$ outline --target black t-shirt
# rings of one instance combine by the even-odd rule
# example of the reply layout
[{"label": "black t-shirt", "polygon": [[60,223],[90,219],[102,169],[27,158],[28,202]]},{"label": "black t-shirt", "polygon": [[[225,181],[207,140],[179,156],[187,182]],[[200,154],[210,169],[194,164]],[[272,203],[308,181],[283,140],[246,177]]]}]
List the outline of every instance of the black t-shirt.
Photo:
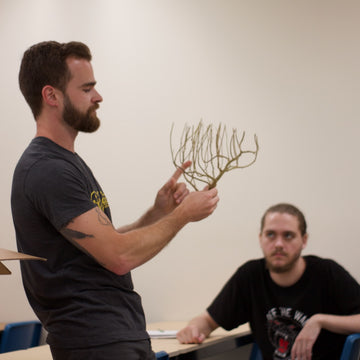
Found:
[{"label": "black t-shirt", "polygon": [[60,230],[76,217],[97,206],[102,209],[111,220],[110,209],[105,195],[85,162],[77,155],[59,146],[47,138],[37,137],[30,144],[19,161],[14,173],[11,200],[12,210],[17,242],[19,251],[46,258],[47,262],[37,261],[20,262],[24,287],[31,306],[49,333],[47,341],[53,346],[71,348],[89,347],[119,341],[147,339],[148,335],[145,330],[145,321],[140,296],[134,291],[130,272],[121,277],[109,271],[97,263],[93,258],[81,251],[61,235]]},{"label": "black t-shirt", "polygon": [[[282,287],[273,282],[265,265],[265,259],[252,260],[246,263],[237,270],[214,300],[207,310],[214,320],[222,327],[228,330],[232,329],[244,323],[249,322],[255,339],[262,351],[264,359],[290,359],[291,348],[297,335],[311,316],[318,313],[337,315],[347,315],[360,313],[360,286],[347,271],[334,261],[313,256],[305,256],[306,268],[304,273],[297,283],[288,287]],[[345,336],[322,330],[313,348],[313,359],[339,359],[344,344]]]}]

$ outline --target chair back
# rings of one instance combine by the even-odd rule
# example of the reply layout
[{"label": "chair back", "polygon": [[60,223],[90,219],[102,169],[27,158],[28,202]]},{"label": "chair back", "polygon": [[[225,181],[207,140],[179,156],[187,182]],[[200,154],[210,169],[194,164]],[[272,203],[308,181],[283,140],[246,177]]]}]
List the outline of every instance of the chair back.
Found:
[{"label": "chair back", "polygon": [[3,333],[1,337],[0,348],[0,353],[18,350],[25,349],[39,345],[41,330],[42,327],[40,322],[36,320],[33,321],[17,322],[7,324],[4,329]]},{"label": "chair back", "polygon": [[360,333],[354,333],[356,334],[351,334],[347,336],[343,349],[340,360],[359,360],[360,356]]},{"label": "chair back", "polygon": [[169,355],[164,351],[160,351],[155,353],[156,357],[157,360],[167,360],[169,359]]},{"label": "chair back", "polygon": [[263,360],[263,359],[260,348],[259,349],[258,345],[254,342],[252,346],[252,347],[249,360]]}]

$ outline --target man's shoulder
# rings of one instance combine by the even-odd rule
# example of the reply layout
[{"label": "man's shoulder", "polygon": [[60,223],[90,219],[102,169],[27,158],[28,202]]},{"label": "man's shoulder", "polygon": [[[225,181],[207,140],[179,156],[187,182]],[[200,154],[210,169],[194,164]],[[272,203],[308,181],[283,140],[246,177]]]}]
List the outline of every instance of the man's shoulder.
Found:
[{"label": "man's shoulder", "polygon": [[260,258],[258,259],[254,259],[246,261],[246,262],[239,267],[238,268],[236,272],[237,275],[241,275],[245,276],[250,277],[256,276],[263,273],[265,269],[265,263],[264,258]]},{"label": "man's shoulder", "polygon": [[259,258],[255,259],[251,259],[245,262],[242,266],[243,267],[255,268],[262,267],[264,266],[265,262],[264,258]]},{"label": "man's shoulder", "polygon": [[330,258],[323,258],[318,256],[312,255],[307,255],[303,257],[306,260],[307,268],[313,272],[320,273],[318,274],[322,274],[329,273],[327,274],[339,273],[347,271],[343,266],[336,261]]},{"label": "man's shoulder", "polygon": [[325,258],[314,255],[307,255],[303,256],[306,261],[306,262],[308,265],[321,266],[327,266],[340,265],[334,260],[329,258]]},{"label": "man's shoulder", "polygon": [[15,170],[15,173],[20,170],[28,172],[30,169],[34,169],[38,170],[41,174],[44,170],[46,174],[47,173],[52,170],[55,171],[64,166],[73,162],[73,155],[68,151],[62,148],[53,142],[49,139],[41,137],[33,139],[23,153],[19,160]]},{"label": "man's shoulder", "polygon": [[74,179],[79,179],[75,181],[81,181],[81,167],[76,163],[75,155],[57,145],[47,138],[34,138],[23,153],[16,166],[13,177],[13,191],[34,191],[34,189],[44,190],[50,188],[56,188],[70,182],[72,183]]},{"label": "man's shoulder", "polygon": [[45,158],[49,157],[54,158],[64,159],[73,157],[75,155],[69,151],[55,143],[51,140],[47,138],[43,137],[35,137],[30,143],[23,153],[23,157]]}]

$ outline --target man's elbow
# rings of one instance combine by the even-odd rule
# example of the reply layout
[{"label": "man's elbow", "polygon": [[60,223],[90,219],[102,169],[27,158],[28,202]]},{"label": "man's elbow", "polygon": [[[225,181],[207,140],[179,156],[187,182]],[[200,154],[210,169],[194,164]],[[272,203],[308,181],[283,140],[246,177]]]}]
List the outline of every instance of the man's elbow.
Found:
[{"label": "man's elbow", "polygon": [[106,269],[117,275],[121,276],[125,275],[131,271],[134,268],[130,261],[124,257],[120,256],[115,258],[110,262],[103,266],[106,268]]}]

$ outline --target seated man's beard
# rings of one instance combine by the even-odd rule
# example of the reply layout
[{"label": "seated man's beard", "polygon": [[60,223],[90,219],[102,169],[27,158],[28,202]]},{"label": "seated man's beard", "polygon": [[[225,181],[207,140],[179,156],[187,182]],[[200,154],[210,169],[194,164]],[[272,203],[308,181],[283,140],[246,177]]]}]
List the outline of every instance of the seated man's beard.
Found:
[{"label": "seated man's beard", "polygon": [[296,262],[297,262],[301,255],[301,251],[300,251],[292,256],[287,264],[280,266],[272,265],[271,261],[267,259],[265,259],[266,261],[266,266],[268,270],[273,272],[276,273],[283,273],[287,272],[293,268]]},{"label": "seated man's beard", "polygon": [[65,96],[64,103],[63,116],[63,120],[70,126],[74,129],[78,131],[90,133],[94,132],[98,129],[100,125],[100,121],[96,115],[95,110],[100,106],[97,104],[95,104],[89,108],[87,112],[83,113],[76,109],[67,96]]}]

